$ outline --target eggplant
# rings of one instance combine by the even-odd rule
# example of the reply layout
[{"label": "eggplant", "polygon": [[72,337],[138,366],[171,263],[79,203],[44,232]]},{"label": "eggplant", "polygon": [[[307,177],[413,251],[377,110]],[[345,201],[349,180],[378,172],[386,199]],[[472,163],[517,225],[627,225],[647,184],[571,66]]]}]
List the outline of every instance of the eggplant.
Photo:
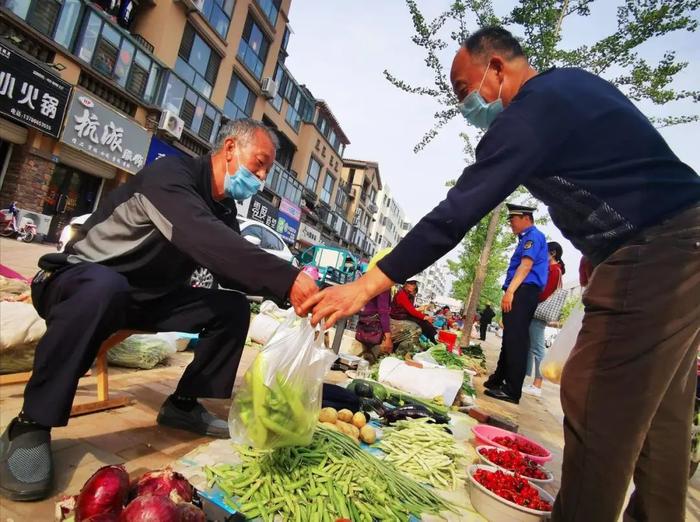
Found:
[{"label": "eggplant", "polygon": [[436,423],[445,424],[449,422],[449,417],[435,414],[422,406],[410,405],[397,408],[387,411],[383,417],[388,424],[391,424],[397,421],[406,419],[407,418],[432,418]]},{"label": "eggplant", "polygon": [[381,417],[386,413],[386,409],[382,401],[375,398],[371,398],[359,397],[360,407],[363,411],[367,411],[374,412]]}]

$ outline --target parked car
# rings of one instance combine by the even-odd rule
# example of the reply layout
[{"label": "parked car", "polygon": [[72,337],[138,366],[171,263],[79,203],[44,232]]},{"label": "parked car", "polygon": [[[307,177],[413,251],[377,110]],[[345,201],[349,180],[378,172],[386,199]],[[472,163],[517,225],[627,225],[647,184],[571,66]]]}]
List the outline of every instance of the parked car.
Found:
[{"label": "parked car", "polygon": [[[242,236],[250,242],[258,246],[267,252],[289,262],[294,266],[299,266],[298,260],[294,256],[279,234],[271,228],[257,221],[239,217],[238,220]],[[193,273],[190,280],[191,286],[206,288],[216,288],[220,285],[212,273],[206,267],[198,267]]]},{"label": "parked car", "polygon": [[[245,239],[266,251],[291,263],[295,266],[299,266],[298,261],[291,252],[278,233],[269,227],[259,222],[247,218],[237,217],[242,234]],[[87,214],[73,218],[61,233],[57,249],[60,253],[64,250],[65,246],[82,226],[91,215]],[[218,282],[212,273],[204,267],[197,267],[190,278],[191,286],[207,288],[218,288]]]}]

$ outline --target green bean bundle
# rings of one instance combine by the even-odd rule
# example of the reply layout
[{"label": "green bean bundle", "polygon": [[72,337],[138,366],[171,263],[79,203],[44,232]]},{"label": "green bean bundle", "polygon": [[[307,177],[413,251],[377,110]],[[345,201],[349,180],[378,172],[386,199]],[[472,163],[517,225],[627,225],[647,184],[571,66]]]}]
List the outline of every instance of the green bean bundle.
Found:
[{"label": "green bean bundle", "polygon": [[277,513],[285,520],[309,522],[332,522],[338,518],[345,518],[355,521],[370,522],[374,520],[405,521],[412,515],[418,516],[422,513],[436,514],[446,510],[454,510],[453,506],[433,492],[397,471],[395,467],[378,459],[359,447],[345,435],[323,427],[319,427],[310,446],[282,448],[271,451],[264,451],[238,448],[243,462],[237,466],[219,464],[204,468],[211,485],[217,484],[226,495],[226,502],[250,518],[260,517],[265,521],[272,521]]}]

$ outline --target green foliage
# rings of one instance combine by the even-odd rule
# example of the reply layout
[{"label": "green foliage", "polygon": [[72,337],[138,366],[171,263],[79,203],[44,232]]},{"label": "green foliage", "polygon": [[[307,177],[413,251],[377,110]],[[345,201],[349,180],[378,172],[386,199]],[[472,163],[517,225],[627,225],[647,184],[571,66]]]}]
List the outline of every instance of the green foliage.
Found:
[{"label": "green foliage", "polygon": [[[675,51],[669,49],[657,63],[651,63],[640,55],[640,48],[647,42],[678,31],[696,32],[699,22],[700,0],[622,0],[617,10],[617,27],[612,33],[597,41],[571,48],[562,46],[562,35],[566,22],[575,18],[589,18],[593,6],[611,0],[520,0],[509,12],[499,16],[495,12],[492,0],[460,0],[450,2],[448,9],[430,21],[425,18],[415,0],[405,0],[413,22],[415,33],[411,38],[412,42],[425,50],[426,56],[424,61],[432,76],[432,85],[413,86],[385,70],[383,75],[396,87],[406,92],[434,98],[442,108],[434,113],[434,124],[414,148],[415,153],[422,150],[438,133],[443,126],[459,113],[446,70],[441,61],[446,55],[441,51],[455,49],[470,34],[471,30],[486,25],[501,25],[518,36],[532,66],[541,71],[554,66],[584,68],[609,80],[635,101],[651,101],[654,105],[671,109],[674,103],[686,100],[695,103],[700,102],[700,91],[675,90],[672,86],[675,77],[687,67],[687,62],[678,60]],[[687,114],[681,116],[665,115],[652,117],[651,122],[660,127],[700,121],[700,114]],[[465,134],[468,143],[471,138]]]},{"label": "green foliage", "polygon": [[580,295],[570,295],[562,307],[562,311],[560,321],[563,324],[569,317],[574,310],[583,306],[582,301]]}]

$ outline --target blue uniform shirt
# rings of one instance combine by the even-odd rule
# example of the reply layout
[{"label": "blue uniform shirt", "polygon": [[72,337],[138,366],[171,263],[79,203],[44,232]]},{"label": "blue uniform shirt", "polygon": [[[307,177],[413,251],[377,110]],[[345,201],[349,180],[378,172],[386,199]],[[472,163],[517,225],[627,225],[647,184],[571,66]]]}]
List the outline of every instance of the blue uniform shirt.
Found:
[{"label": "blue uniform shirt", "polygon": [[533,225],[519,234],[519,241],[514,253],[511,258],[504,285],[503,290],[508,288],[523,257],[527,257],[533,259],[533,265],[531,270],[525,279],[522,284],[536,284],[541,290],[546,285],[548,274],[548,259],[547,242],[544,234]]}]

